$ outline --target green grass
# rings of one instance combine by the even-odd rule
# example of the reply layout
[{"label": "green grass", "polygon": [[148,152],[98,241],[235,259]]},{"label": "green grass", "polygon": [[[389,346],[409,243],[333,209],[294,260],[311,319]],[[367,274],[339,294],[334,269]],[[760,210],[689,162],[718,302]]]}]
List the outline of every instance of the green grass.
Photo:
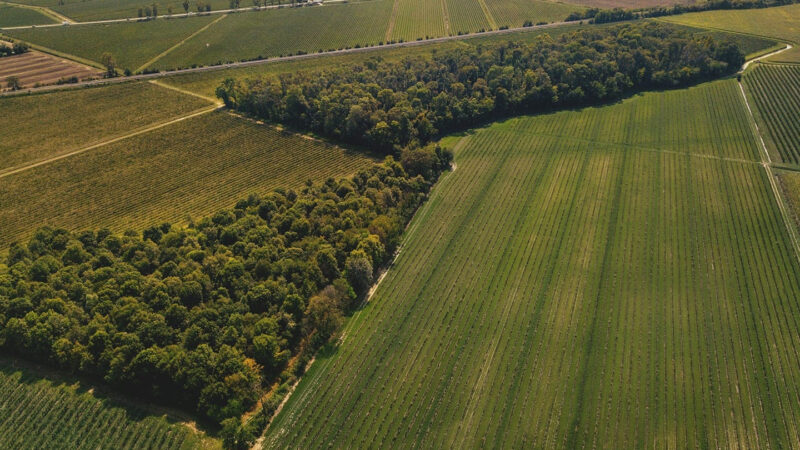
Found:
[{"label": "green grass", "polygon": [[0,4],[0,28],[5,27],[11,27],[31,25],[38,25],[54,23],[55,21],[51,18],[35,10],[19,7],[15,7],[4,4]]},{"label": "green grass", "polygon": [[712,38],[720,40],[728,40],[736,43],[748,59],[760,56],[766,52],[777,50],[786,46],[773,40],[749,35],[739,34],[720,31],[702,31],[698,30],[698,34],[711,36]]},{"label": "green grass", "polygon": [[612,443],[615,448],[789,447],[798,442],[800,377],[796,351],[800,345],[800,269],[763,168],[757,161],[757,147],[736,82],[728,80],[681,91],[645,94],[612,106],[509,120],[475,132],[456,145],[456,171],[445,176],[410,225],[398,257],[367,306],[348,322],[342,343],[333,355],[319,358],[268,431],[265,447],[430,447],[585,448]]},{"label": "green grass", "polygon": [[533,23],[546,22],[559,22],[564,20],[570,13],[584,9],[578,6],[545,1],[529,0],[485,0],[488,7],[498,26],[506,25],[512,27],[519,27],[529,20]]},{"label": "green grass", "polygon": [[113,55],[120,69],[128,68],[134,70],[152,58],[176,44],[218,17],[218,16],[195,17],[141,22],[72,26],[5,31],[9,36],[51,49],[100,63],[103,54],[108,51]]},{"label": "green grass", "polygon": [[209,105],[209,102],[148,83],[127,83],[108,87],[74,90],[41,95],[0,98],[0,108],[8,117],[13,118],[13,126],[4,127],[0,141],[0,174],[14,168],[68,153],[104,141],[127,134],[137,129],[174,118]]},{"label": "green grass", "polygon": [[792,50],[781,53],[767,60],[774,62],[800,62],[800,26],[798,26],[798,17],[800,17],[800,4],[786,6],[751,10],[722,10],[673,16],[663,19],[675,23],[702,28],[710,28],[761,36],[791,42],[795,45]]},{"label": "green grass", "polygon": [[768,149],[772,155],[773,160],[795,165],[800,165],[800,101],[800,66],[757,65],[752,71],[748,71],[743,78],[748,91],[753,100],[753,105]]},{"label": "green grass", "polygon": [[286,134],[224,112],[217,112],[195,117],[143,134],[5,177],[0,192],[0,246],[28,237],[37,227],[46,224],[71,230],[108,227],[113,230],[140,229],[166,221],[177,224],[185,223],[188,217],[198,218],[228,207],[250,194],[263,194],[276,187],[297,188],[310,179],[317,181],[349,175],[374,162],[370,157],[291,134]]},{"label": "green grass", "polygon": [[192,449],[202,448],[211,449],[220,447],[219,442],[203,436],[163,414],[152,414],[149,410],[126,401],[96,394],[78,381],[59,377],[53,378],[49,372],[45,374],[31,366],[14,363],[4,358],[0,362],[0,447],[19,449],[66,448]]},{"label": "green grass", "polygon": [[294,9],[284,9],[232,14],[186,42],[178,48],[154,63],[154,67],[163,68],[187,67],[195,64],[203,65],[285,55],[302,51],[309,53],[347,47],[376,45],[383,40],[392,7],[391,0],[375,0],[369,2]]}]

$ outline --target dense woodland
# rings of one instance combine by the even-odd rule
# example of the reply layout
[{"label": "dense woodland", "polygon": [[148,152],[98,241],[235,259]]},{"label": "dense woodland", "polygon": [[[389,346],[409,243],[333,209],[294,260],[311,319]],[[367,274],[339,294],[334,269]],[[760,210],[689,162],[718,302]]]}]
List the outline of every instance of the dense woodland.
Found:
[{"label": "dense woodland", "polygon": [[182,406],[218,423],[230,418],[237,424],[242,413],[253,407],[260,394],[281,375],[291,357],[300,352],[312,352],[336,334],[343,317],[363,299],[378,269],[391,258],[405,226],[442,170],[449,166],[451,153],[438,147],[404,151],[399,162],[389,157],[385,162],[345,180],[306,185],[300,192],[277,190],[263,197],[252,196],[223,211],[185,227],[161,226],[118,234],[105,230],[76,232],[42,227],[27,243],[12,245],[4,262],[9,269],[0,275],[0,345],[2,350],[103,380],[127,392],[152,398],[161,403]]},{"label": "dense woodland", "polygon": [[645,23],[579,31],[554,38],[544,34],[531,44],[511,42],[453,50],[395,61],[371,60],[361,65],[315,72],[292,73],[249,80],[226,79],[216,92],[227,106],[270,121],[282,123],[347,142],[392,152],[409,145],[424,144],[438,135],[472,126],[497,117],[534,112],[560,107],[577,106],[611,101],[636,90],[682,86],[737,71],[745,58],[734,43],[717,41],[708,36],[697,36],[667,24]]}]

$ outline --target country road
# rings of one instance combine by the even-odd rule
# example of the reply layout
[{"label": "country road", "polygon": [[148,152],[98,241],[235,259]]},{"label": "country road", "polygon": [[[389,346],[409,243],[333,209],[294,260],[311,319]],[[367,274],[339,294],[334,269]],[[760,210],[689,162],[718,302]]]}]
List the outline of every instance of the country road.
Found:
[{"label": "country road", "polygon": [[414,41],[338,50],[320,53],[311,53],[305,54],[231,63],[226,64],[160,72],[105,79],[101,79],[69,84],[44,86],[11,91],[0,92],[0,96],[9,96],[69,89],[80,87],[122,83],[132,81],[156,79],[178,75],[214,71],[235,68],[256,66],[281,62],[325,57],[346,54],[368,52],[396,48],[418,46],[450,41],[468,39],[477,37],[518,33],[522,32],[577,24],[577,22],[557,22],[548,24],[505,29],[434,38],[426,40]]}]

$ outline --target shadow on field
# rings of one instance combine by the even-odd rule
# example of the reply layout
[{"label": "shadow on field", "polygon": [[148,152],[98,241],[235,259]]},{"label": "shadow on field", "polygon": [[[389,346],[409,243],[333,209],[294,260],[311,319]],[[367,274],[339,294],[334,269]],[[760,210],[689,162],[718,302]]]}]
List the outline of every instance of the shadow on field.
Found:
[{"label": "shadow on field", "polygon": [[125,421],[130,422],[140,422],[148,418],[159,417],[167,421],[170,425],[181,424],[194,428],[213,437],[219,429],[212,424],[203,422],[186,412],[153,404],[143,400],[137,400],[123,395],[100,383],[65,374],[35,363],[4,355],[0,355],[0,385],[10,382],[23,385],[32,390],[38,387],[68,391],[78,397],[90,396],[101,403],[104,408],[121,409],[125,411]]}]

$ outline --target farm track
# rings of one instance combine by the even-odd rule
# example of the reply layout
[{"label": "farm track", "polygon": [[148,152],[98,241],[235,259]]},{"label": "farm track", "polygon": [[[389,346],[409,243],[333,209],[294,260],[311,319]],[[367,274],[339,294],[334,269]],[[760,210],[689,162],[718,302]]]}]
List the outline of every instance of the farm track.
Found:
[{"label": "farm track", "polygon": [[498,28],[497,24],[494,18],[485,1],[486,0],[477,0],[490,26],[490,30],[497,30]]},{"label": "farm track", "polygon": [[72,89],[81,87],[96,86],[162,78],[183,74],[207,72],[234,68],[249,67],[282,62],[320,58],[337,55],[369,52],[397,48],[420,46],[447,41],[468,39],[478,37],[519,33],[529,32],[527,31],[555,28],[567,25],[574,25],[574,22],[559,22],[549,24],[526,27],[510,28],[502,30],[493,30],[480,33],[470,33],[453,36],[446,36],[418,41],[399,42],[377,46],[345,49],[319,53],[270,58],[261,60],[247,61],[209,66],[160,72],[107,79],[95,80],[65,85],[54,85],[24,89],[17,91],[0,92],[0,96],[7,96]]},{"label": "farm track", "polygon": [[783,196],[777,184],[776,177],[772,169],[772,161],[759,126],[754,115],[745,91],[743,84],[739,81],[738,86],[747,109],[760,149],[763,150],[762,165],[765,170],[776,202],[778,206],[790,237],[795,256],[800,264],[800,239],[797,235],[797,229],[794,225]]},{"label": "farm track", "polygon": [[397,16],[398,16],[399,4],[400,0],[393,0],[393,6],[390,18],[385,35],[384,42],[390,42],[392,38]]},{"label": "farm track", "polygon": [[48,164],[93,150],[136,136],[151,132],[183,121],[189,119],[209,113],[220,108],[216,104],[212,106],[202,108],[191,113],[167,120],[132,131],[123,135],[66,153],[42,160],[34,162],[21,166],[10,168],[0,172],[0,179],[17,174]]},{"label": "farm track", "polygon": [[[67,17],[48,8],[44,7],[29,5],[18,3],[4,1],[0,1],[0,4],[4,4],[12,6],[34,10],[39,12],[58,22],[53,24],[37,25],[38,27],[59,26],[65,22],[69,24],[76,24],[77,22],[68,17]],[[17,27],[7,27],[4,29],[12,29]]]},{"label": "farm track", "polygon": [[222,15],[194,32],[171,47],[154,57],[137,68],[134,72],[140,72],[145,69],[153,65],[157,61],[182,45],[187,41],[191,39],[205,31],[226,17],[227,17],[227,14],[222,14]]}]

